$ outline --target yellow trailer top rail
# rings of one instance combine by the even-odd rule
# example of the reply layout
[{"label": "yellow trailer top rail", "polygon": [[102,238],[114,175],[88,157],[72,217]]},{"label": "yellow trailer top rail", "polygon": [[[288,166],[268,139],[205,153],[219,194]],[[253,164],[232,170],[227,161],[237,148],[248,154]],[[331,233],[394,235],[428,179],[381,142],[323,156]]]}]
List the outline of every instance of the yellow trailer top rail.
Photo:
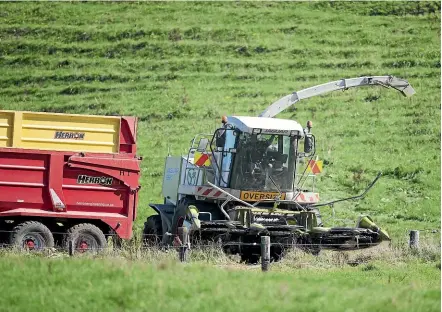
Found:
[{"label": "yellow trailer top rail", "polygon": [[121,117],[65,114],[51,113],[41,113],[18,111],[4,111],[0,110],[0,147],[6,147],[32,149],[65,151],[82,152],[119,153],[119,145],[121,121]]}]

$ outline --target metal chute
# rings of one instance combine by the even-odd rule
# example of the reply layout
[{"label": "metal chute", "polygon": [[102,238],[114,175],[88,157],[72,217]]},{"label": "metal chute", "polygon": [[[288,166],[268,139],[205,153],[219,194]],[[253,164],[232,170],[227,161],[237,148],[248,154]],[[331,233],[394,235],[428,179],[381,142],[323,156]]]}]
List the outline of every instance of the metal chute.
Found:
[{"label": "metal chute", "polygon": [[343,79],[315,86],[301,90],[285,96],[272,104],[263,112],[258,117],[274,117],[284,110],[301,100],[304,99],[334,91],[341,90],[345,90],[349,88],[365,86],[372,86],[379,85],[388,88],[392,88],[401,92],[404,96],[409,97],[413,95],[415,91],[410,84],[406,80],[392,76],[368,76],[364,77]]}]

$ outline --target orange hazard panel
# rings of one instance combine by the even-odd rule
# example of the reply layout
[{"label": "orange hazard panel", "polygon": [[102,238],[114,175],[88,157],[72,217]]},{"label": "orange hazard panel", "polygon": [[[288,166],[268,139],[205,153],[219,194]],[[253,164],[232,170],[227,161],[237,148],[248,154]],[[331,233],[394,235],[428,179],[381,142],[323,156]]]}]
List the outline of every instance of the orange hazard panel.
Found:
[{"label": "orange hazard panel", "polygon": [[318,174],[322,172],[322,170],[323,162],[318,160],[310,160],[308,164],[307,171],[307,172],[315,174]]},{"label": "orange hazard panel", "polygon": [[194,157],[194,163],[195,165],[200,167],[203,166],[210,166],[211,163],[210,156],[209,154],[205,152],[203,153],[199,152],[195,152]]},{"label": "orange hazard panel", "polygon": [[7,147],[31,149],[85,152],[115,153],[119,152],[121,117],[64,114],[9,111],[0,111],[0,147]]}]

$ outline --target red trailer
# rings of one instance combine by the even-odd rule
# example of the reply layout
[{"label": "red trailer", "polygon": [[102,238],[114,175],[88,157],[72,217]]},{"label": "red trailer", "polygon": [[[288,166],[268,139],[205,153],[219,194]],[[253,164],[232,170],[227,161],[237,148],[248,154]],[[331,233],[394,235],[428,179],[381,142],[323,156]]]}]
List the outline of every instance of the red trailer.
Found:
[{"label": "red trailer", "polygon": [[114,235],[123,239],[131,239],[133,221],[135,221],[138,195],[141,159],[136,156],[136,140],[137,120],[133,117],[111,117],[5,111],[0,111],[0,235],[4,243],[20,247],[43,248],[59,245],[66,247],[69,241],[73,242],[75,248],[86,250],[90,249],[97,250],[107,246],[107,236]]}]

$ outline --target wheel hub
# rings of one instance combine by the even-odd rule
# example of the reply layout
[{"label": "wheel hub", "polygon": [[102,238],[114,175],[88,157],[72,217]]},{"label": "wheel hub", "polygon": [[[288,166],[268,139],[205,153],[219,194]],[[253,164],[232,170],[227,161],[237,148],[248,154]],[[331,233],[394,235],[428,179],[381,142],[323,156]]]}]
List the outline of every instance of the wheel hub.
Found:
[{"label": "wheel hub", "polygon": [[92,251],[98,247],[96,242],[93,236],[89,235],[90,234],[82,233],[78,238],[75,244],[77,252],[84,253]]},{"label": "wheel hub", "polygon": [[79,245],[79,251],[83,253],[87,251],[89,247],[87,242],[83,241],[81,241]]},{"label": "wheel hub", "polygon": [[23,242],[22,245],[25,249],[31,250],[35,250],[40,249],[44,246],[43,239],[39,234],[34,234],[32,235],[27,235],[23,237],[22,242]]},{"label": "wheel hub", "polygon": [[28,249],[34,249],[35,247],[35,242],[33,240],[29,239],[25,241],[25,244]]}]

